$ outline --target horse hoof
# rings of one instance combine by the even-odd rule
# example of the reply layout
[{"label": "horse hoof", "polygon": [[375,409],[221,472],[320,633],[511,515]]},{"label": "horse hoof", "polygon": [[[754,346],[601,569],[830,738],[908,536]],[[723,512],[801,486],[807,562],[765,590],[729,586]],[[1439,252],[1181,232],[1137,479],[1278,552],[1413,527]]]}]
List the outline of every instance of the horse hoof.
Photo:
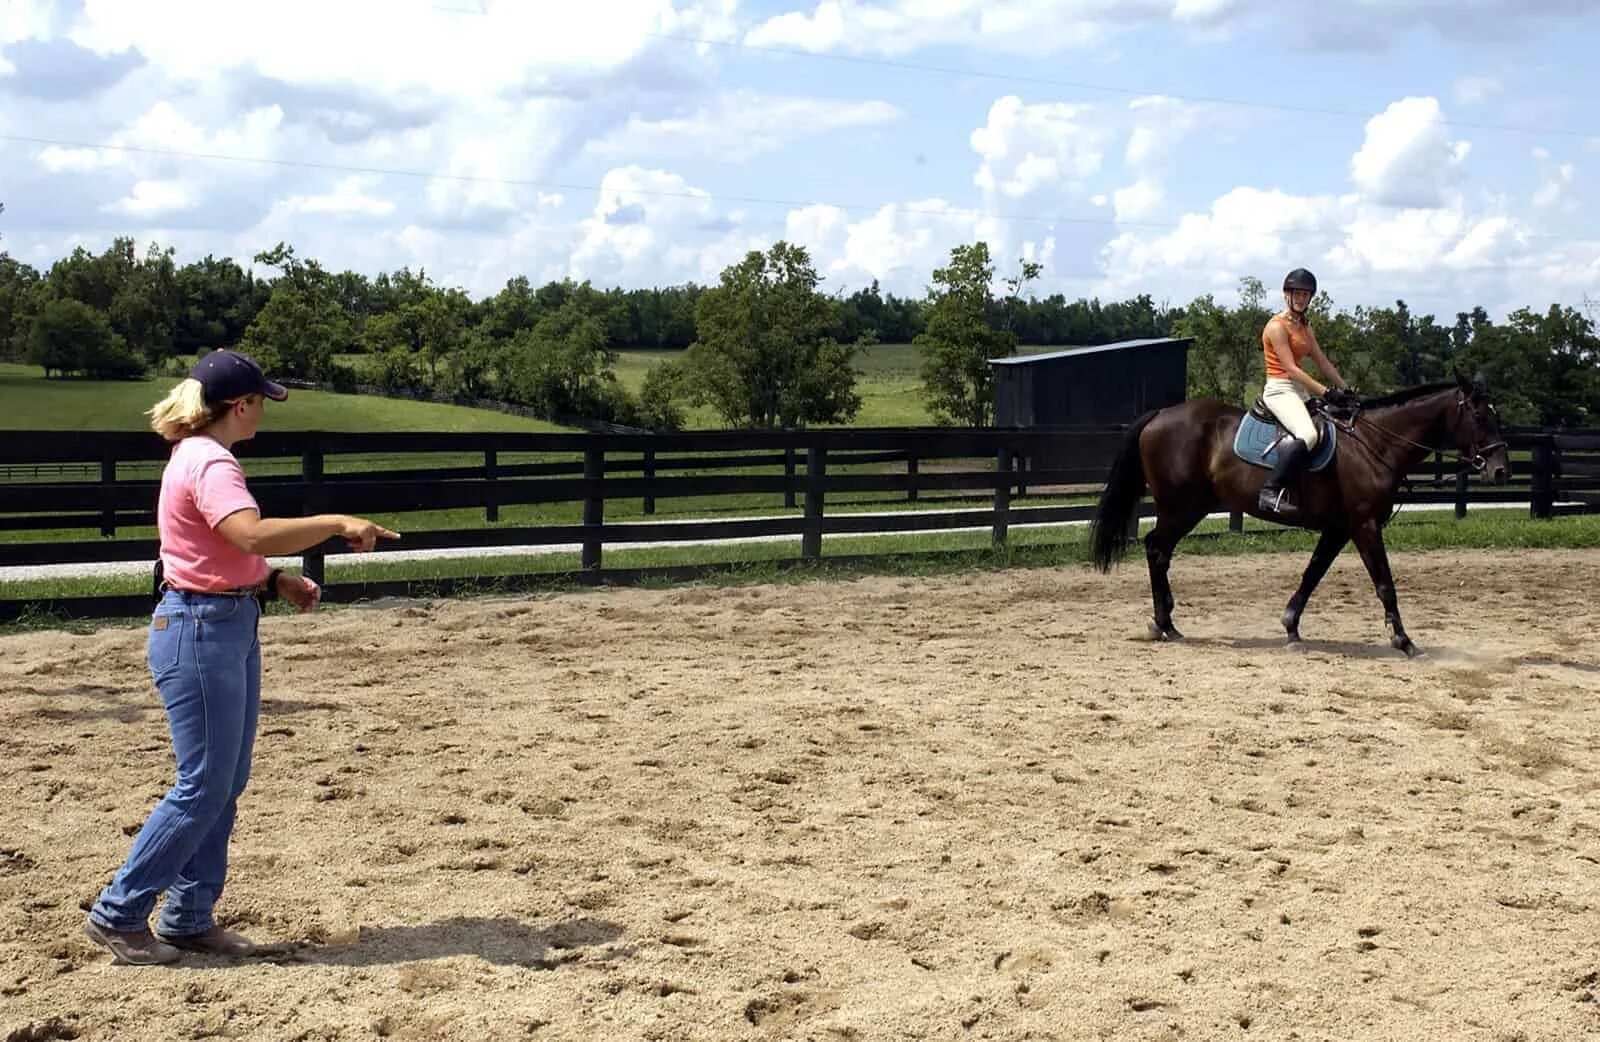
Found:
[{"label": "horse hoof", "polygon": [[1161,642],[1168,642],[1181,641],[1184,637],[1176,628],[1170,625],[1163,627],[1153,621],[1147,625],[1149,637],[1152,641]]},{"label": "horse hoof", "polygon": [[1287,647],[1295,648],[1302,645],[1303,641],[1300,635],[1297,631],[1292,631],[1287,634],[1286,643]]},{"label": "horse hoof", "polygon": [[1408,639],[1402,641],[1396,641],[1392,642],[1394,647],[1404,653],[1408,659],[1414,659],[1426,657],[1425,652]]}]

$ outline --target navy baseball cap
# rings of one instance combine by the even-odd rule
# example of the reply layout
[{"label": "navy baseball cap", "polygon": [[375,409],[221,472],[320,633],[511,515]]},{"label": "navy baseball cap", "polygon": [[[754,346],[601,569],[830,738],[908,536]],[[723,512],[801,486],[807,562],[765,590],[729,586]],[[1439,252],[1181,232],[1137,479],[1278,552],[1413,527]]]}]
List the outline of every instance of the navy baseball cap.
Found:
[{"label": "navy baseball cap", "polygon": [[283,386],[268,379],[258,364],[247,356],[227,349],[217,349],[203,356],[191,370],[189,375],[201,384],[207,401],[215,403],[238,399],[253,394],[260,394],[277,401],[285,400],[288,392]]}]

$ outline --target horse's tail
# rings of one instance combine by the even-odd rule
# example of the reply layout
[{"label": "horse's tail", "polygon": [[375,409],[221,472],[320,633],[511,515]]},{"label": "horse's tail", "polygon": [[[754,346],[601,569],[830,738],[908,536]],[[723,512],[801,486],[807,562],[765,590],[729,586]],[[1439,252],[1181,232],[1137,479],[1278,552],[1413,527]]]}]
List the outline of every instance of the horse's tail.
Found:
[{"label": "horse's tail", "polygon": [[1140,451],[1140,437],[1145,428],[1157,415],[1158,410],[1152,410],[1139,417],[1128,430],[1123,446],[1114,462],[1091,525],[1091,542],[1094,565],[1100,572],[1108,572],[1124,555],[1128,544],[1124,534],[1146,488],[1146,481]]}]

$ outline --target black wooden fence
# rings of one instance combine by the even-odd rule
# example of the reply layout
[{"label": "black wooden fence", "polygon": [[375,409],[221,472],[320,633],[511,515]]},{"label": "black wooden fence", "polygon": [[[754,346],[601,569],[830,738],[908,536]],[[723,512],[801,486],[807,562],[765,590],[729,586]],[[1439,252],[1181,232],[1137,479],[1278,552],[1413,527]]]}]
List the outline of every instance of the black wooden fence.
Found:
[{"label": "black wooden fence", "polygon": [[[614,434],[265,433],[236,447],[264,513],[277,516],[332,512],[366,515],[461,509],[482,510],[486,522],[498,522],[501,508],[521,504],[580,504],[577,523],[409,530],[396,550],[580,545],[580,567],[574,571],[538,574],[537,581],[632,582],[649,575],[702,574],[709,568],[605,569],[606,544],[661,544],[771,536],[799,537],[799,564],[821,560],[825,535],[890,535],[985,526],[1004,545],[1011,527],[1091,519],[1093,503],[1062,498],[1097,494],[1124,433],[1116,428],[852,429]],[[152,434],[132,432],[11,432],[0,443],[0,532],[0,566],[155,560],[158,544],[151,538],[115,538],[118,528],[151,526],[164,445]],[[1518,429],[1508,432],[1515,461],[1511,485],[1483,486],[1435,459],[1413,473],[1403,503],[1453,506],[1462,517],[1470,504],[1528,503],[1533,518],[1600,510],[1600,431],[1564,432]],[[147,595],[0,600],[0,621],[34,610],[80,617],[135,614],[149,608]],[[428,591],[442,595],[483,581],[463,578],[325,584],[325,600],[344,601]],[[730,497],[779,503],[799,512],[754,518],[715,517]],[[653,520],[660,500],[709,501],[703,516],[677,521]],[[305,573],[323,581],[326,556],[347,551],[332,540],[302,556]],[[903,505],[887,512],[826,511],[843,496],[860,508],[863,495]],[[39,539],[26,533],[98,528],[101,539]],[[608,518],[608,505],[636,500],[639,520]],[[1051,468],[1034,468],[1029,461],[1049,456]]]}]

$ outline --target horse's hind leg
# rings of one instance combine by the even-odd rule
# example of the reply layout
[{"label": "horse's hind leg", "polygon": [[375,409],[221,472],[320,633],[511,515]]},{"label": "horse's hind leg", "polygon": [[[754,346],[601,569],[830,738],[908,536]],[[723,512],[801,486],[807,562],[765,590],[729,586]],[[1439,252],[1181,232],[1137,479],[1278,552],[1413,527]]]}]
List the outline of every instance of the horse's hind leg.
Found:
[{"label": "horse's hind leg", "polygon": [[1195,527],[1206,513],[1202,509],[1177,517],[1158,513],[1157,523],[1144,539],[1149,569],[1154,612],[1150,633],[1153,640],[1182,640],[1182,635],[1173,624],[1172,613],[1175,603],[1169,580],[1169,572],[1172,555],[1176,544]]},{"label": "horse's hind leg", "polygon": [[1299,625],[1301,616],[1310,597],[1332,564],[1349,540],[1348,533],[1338,528],[1330,528],[1322,533],[1298,588],[1290,600],[1282,616],[1282,623],[1287,633],[1289,643],[1300,642]]}]

